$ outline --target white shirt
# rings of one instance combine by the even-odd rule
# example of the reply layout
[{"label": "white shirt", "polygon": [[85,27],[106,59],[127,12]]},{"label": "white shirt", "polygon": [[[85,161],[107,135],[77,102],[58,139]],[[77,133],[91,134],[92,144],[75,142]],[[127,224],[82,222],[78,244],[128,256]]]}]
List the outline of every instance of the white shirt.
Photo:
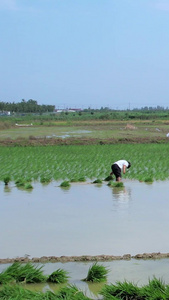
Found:
[{"label": "white shirt", "polygon": [[113,164],[117,164],[120,168],[122,171],[124,164],[127,168],[129,166],[128,162],[125,160],[120,160],[118,161],[117,161]]}]

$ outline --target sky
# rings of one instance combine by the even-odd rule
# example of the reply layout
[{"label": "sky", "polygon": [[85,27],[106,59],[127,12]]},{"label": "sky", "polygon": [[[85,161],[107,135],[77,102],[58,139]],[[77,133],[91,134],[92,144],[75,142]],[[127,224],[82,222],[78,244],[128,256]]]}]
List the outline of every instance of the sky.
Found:
[{"label": "sky", "polygon": [[31,99],[36,100],[38,104],[53,105],[57,108],[94,108],[108,107],[112,109],[129,109],[145,107],[154,107],[161,106],[165,108],[169,106],[169,0],[0,0],[0,101],[19,103],[23,98],[27,101]]}]

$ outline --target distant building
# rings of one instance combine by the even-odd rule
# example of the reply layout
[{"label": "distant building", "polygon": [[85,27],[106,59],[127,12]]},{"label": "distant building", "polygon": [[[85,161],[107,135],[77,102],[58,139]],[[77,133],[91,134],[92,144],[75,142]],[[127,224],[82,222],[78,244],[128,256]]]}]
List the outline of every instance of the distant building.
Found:
[{"label": "distant building", "polygon": [[65,109],[55,109],[54,113],[55,111],[55,113],[68,112],[78,112],[82,110],[79,108],[67,108]]},{"label": "distant building", "polygon": [[10,116],[11,114],[11,112],[9,111],[0,111],[0,115],[3,116]]}]

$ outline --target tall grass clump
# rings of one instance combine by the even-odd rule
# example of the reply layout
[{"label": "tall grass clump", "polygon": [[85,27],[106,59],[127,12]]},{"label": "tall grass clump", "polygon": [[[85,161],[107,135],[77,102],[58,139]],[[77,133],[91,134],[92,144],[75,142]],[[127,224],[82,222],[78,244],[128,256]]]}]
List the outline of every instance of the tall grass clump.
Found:
[{"label": "tall grass clump", "polygon": [[150,183],[154,183],[152,182],[154,181],[152,177],[146,177],[144,180],[144,182]]},{"label": "tall grass clump", "polygon": [[25,182],[23,178],[17,178],[15,181],[16,186],[19,187],[23,187],[25,184]]},{"label": "tall grass clump", "polygon": [[[27,300],[40,299],[40,292],[39,295],[35,292],[33,292],[18,285],[4,285],[3,288],[0,289],[0,299],[5,300]],[[43,299],[42,297],[41,299]]]},{"label": "tall grass clump", "polygon": [[101,184],[102,182],[102,180],[101,179],[97,179],[92,182],[95,183]]},{"label": "tall grass clump", "polygon": [[60,187],[70,187],[70,182],[68,181],[63,181],[60,185]]},{"label": "tall grass clump", "polygon": [[50,183],[52,180],[53,179],[49,176],[47,176],[41,175],[40,178],[40,182],[43,183]]},{"label": "tall grass clump", "polygon": [[46,276],[43,275],[42,266],[41,267],[35,266],[29,262],[28,263],[23,265],[19,262],[15,262],[4,271],[0,273],[0,284],[3,284],[13,282],[13,281],[18,282],[34,283],[38,283],[46,281]]},{"label": "tall grass clump", "polygon": [[124,187],[124,183],[122,182],[117,182],[109,181],[107,185],[111,187],[118,187],[116,188]]},{"label": "tall grass clump", "polygon": [[112,175],[108,175],[104,180],[105,181],[112,181],[113,180],[113,176]]},{"label": "tall grass clump", "polygon": [[63,288],[56,294],[57,298],[55,299],[60,300],[65,300],[63,299],[68,300],[92,300],[89,298],[81,291],[74,285],[69,285]]},{"label": "tall grass clump", "polygon": [[11,180],[10,176],[8,175],[4,177],[3,180],[5,185],[7,186]]},{"label": "tall grass clump", "polygon": [[141,287],[139,287],[135,284],[126,281],[122,282],[116,282],[116,284],[105,285],[101,291],[100,293],[103,297],[103,300],[119,299],[138,300],[156,300],[169,299],[169,285],[167,285],[160,279],[158,279],[154,277],[151,281],[150,279],[148,284]]},{"label": "tall grass clump", "polygon": [[25,188],[25,189],[29,190],[33,189],[33,187],[31,183],[27,182],[27,184],[26,182],[24,186]]},{"label": "tall grass clump", "polygon": [[55,271],[48,277],[47,281],[49,282],[56,283],[62,284],[60,283],[66,283],[68,281],[69,275],[68,277],[68,272],[62,269],[59,269]]},{"label": "tall grass clump", "polygon": [[102,282],[107,280],[107,276],[109,271],[105,266],[101,265],[100,266],[97,262],[93,264],[89,269],[87,276],[84,280],[84,281],[95,282]]},{"label": "tall grass clump", "polygon": [[[164,282],[160,279],[158,279],[155,277],[152,278],[154,279],[149,280],[149,283],[141,288],[141,291],[142,297],[143,295],[145,299],[169,299],[169,286],[166,286]],[[168,294],[168,297],[165,296]]]},{"label": "tall grass clump", "polygon": [[103,297],[104,300],[113,299],[118,299],[127,300],[125,299],[132,300],[136,300],[147,299],[145,298],[141,298],[140,295],[140,289],[134,284],[129,282],[123,281],[125,282],[118,282],[115,284],[105,285],[101,291],[100,293]]}]

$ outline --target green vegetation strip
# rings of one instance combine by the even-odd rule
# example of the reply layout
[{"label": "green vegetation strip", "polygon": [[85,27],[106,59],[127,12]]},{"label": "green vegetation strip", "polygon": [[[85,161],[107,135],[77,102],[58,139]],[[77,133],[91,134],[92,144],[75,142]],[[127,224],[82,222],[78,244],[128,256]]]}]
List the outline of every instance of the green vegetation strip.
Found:
[{"label": "green vegetation strip", "polygon": [[[55,293],[51,290],[43,292],[39,291],[30,291],[23,284],[28,283],[51,282],[57,284],[67,283],[69,277],[67,271],[59,269],[54,272],[49,276],[44,276],[43,274],[42,267],[37,267],[29,263],[23,264],[16,262],[0,273],[0,283],[3,285],[0,289],[0,299],[7,300],[19,300],[17,299],[28,300],[40,299],[49,300],[59,300],[63,299],[68,300],[92,300],[81,291],[74,285],[66,284],[63,286]],[[169,299],[169,285],[167,285],[160,279],[153,277],[153,279],[149,280],[148,284],[140,287],[136,284],[127,281],[121,282],[117,281],[116,284],[104,284],[104,285],[98,294],[99,300],[101,295],[103,300],[121,299],[130,300],[134,299],[139,300],[152,299],[156,300],[161,299]],[[107,276],[109,271],[105,266],[94,263],[89,269],[87,276],[84,280],[93,283],[98,283],[103,281],[107,281]]]},{"label": "green vegetation strip", "polygon": [[103,180],[111,173],[111,164],[117,160],[124,159],[131,161],[131,167],[124,176],[126,178],[151,182],[154,180],[165,180],[169,178],[169,163],[168,158],[169,148],[169,144],[119,144],[117,145],[93,145],[77,146],[73,145],[67,146],[47,146],[25,147],[0,147],[0,180],[3,181],[7,179],[13,181],[17,181],[19,177],[26,182],[30,182],[32,180],[44,181],[59,180],[70,181],[77,177],[79,181],[83,181],[87,178],[92,180],[98,178]]}]

